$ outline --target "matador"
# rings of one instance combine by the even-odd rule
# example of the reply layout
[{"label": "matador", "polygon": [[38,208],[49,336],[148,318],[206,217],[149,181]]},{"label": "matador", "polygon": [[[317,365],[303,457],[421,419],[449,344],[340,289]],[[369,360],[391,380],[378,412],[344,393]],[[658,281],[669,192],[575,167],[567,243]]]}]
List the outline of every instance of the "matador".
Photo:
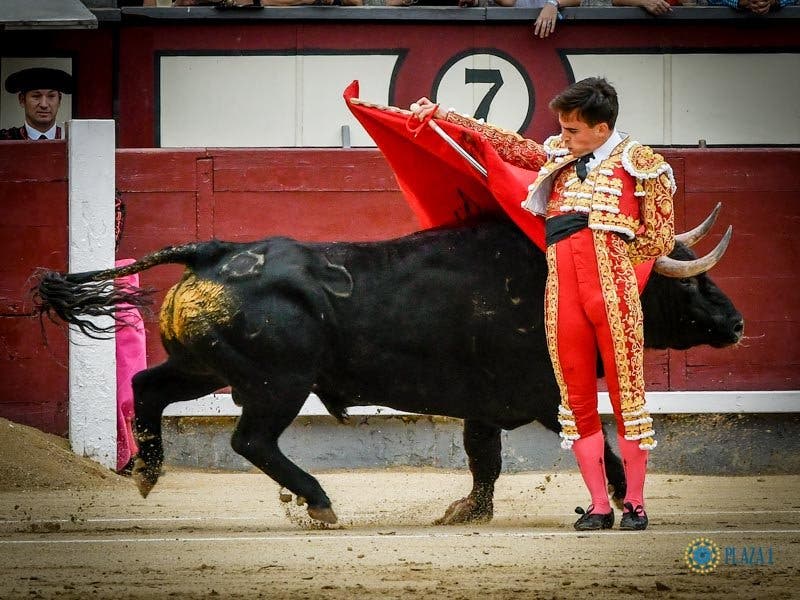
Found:
[{"label": "matador", "polygon": [[651,417],[646,408],[643,366],[643,318],[634,265],[670,253],[674,243],[673,198],[675,183],[671,167],[660,155],[615,129],[619,106],[616,91],[604,78],[588,78],[571,85],[552,100],[549,107],[558,115],[561,133],[547,139],[542,145],[509,131],[440,108],[424,97],[412,109],[422,120],[430,114],[482,133],[506,162],[539,172],[522,207],[545,218],[548,272],[545,303],[545,326],[549,351],[561,397],[560,416],[562,447],[572,450],[592,500],[587,510],[575,508],[581,516],[574,525],[577,530],[611,529],[615,520],[605,482],[604,435],[598,410],[597,357],[602,359],[628,485],[620,529],[643,530],[649,525],[643,497],[648,453],[656,446]]}]

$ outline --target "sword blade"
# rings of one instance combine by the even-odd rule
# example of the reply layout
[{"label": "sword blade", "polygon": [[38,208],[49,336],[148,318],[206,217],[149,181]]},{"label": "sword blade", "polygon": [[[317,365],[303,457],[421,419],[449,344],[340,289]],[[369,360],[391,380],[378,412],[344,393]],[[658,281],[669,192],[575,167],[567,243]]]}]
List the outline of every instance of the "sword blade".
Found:
[{"label": "sword blade", "polygon": [[448,134],[432,120],[428,121],[428,123],[433,130],[450,146],[479,172],[485,177],[487,177],[487,169],[484,167],[472,156],[463,148]]}]

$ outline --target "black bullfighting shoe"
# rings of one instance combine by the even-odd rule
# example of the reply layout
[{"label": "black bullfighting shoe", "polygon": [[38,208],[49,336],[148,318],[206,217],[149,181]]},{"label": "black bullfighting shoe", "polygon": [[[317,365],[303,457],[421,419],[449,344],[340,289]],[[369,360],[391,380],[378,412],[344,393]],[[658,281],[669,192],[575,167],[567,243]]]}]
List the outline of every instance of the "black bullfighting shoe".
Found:
[{"label": "black bullfighting shoe", "polygon": [[628,502],[623,504],[625,509],[622,516],[619,527],[624,530],[645,530],[648,525],[648,518],[646,513],[641,505],[638,505],[634,508],[632,504]]},{"label": "black bullfighting shoe", "polygon": [[589,506],[588,511],[578,506],[574,511],[582,516],[574,523],[575,530],[593,530],[608,529],[612,528],[614,521],[614,514],[613,509],[608,513],[592,513],[593,506]]}]

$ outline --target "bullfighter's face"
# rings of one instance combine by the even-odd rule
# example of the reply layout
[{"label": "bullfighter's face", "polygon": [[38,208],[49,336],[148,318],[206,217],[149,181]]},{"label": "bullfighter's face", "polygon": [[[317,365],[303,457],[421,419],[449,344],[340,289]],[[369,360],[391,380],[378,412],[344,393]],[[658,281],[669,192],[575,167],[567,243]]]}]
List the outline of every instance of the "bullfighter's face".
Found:
[{"label": "bullfighter's face", "polygon": [[562,139],[567,148],[573,156],[580,157],[596,150],[610,137],[611,132],[607,123],[603,122],[592,126],[583,121],[577,110],[569,113],[559,113]]},{"label": "bullfighter's face", "polygon": [[25,112],[26,120],[30,126],[44,133],[54,125],[61,101],[62,95],[58,90],[46,89],[36,89],[19,94],[19,101]]}]

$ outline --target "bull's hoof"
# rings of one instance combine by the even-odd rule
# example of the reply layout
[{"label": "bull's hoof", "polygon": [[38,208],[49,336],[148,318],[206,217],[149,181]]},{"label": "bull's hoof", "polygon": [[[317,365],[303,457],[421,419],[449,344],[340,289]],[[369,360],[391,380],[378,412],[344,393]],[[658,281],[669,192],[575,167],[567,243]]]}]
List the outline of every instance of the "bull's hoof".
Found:
[{"label": "bull's hoof", "polygon": [[449,525],[469,523],[483,523],[491,521],[493,517],[493,507],[491,502],[487,503],[480,503],[471,496],[468,496],[452,503],[447,509],[444,516],[434,521],[434,525]]},{"label": "bull's hoof", "polygon": [[623,505],[625,494],[624,490],[620,493],[613,484],[608,484],[608,492],[611,497],[611,500],[615,507],[621,510],[624,508]]},{"label": "bull's hoof", "polygon": [[321,508],[317,508],[309,506],[307,510],[308,513],[311,518],[327,524],[337,524],[338,519],[331,507]]},{"label": "bull's hoof", "polygon": [[135,460],[132,471],[132,477],[142,497],[146,498],[157,482],[159,475],[159,470],[148,467],[146,463],[141,459],[137,457]]}]

